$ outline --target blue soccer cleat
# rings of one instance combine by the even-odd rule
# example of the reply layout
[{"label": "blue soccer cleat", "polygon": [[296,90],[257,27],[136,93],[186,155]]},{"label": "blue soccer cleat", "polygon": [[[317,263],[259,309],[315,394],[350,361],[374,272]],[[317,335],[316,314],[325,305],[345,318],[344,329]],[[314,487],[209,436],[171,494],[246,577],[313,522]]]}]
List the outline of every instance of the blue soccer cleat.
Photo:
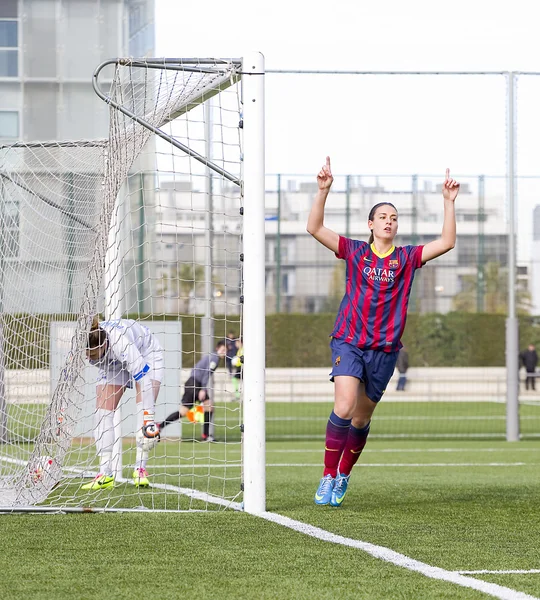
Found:
[{"label": "blue soccer cleat", "polygon": [[338,474],[335,481],[330,500],[330,505],[334,507],[339,507],[342,503],[346,494],[350,477],[350,475],[346,475]]},{"label": "blue soccer cleat", "polygon": [[325,505],[329,504],[332,494],[334,486],[335,479],[329,474],[321,478],[317,491],[315,495],[315,503],[318,505]]}]

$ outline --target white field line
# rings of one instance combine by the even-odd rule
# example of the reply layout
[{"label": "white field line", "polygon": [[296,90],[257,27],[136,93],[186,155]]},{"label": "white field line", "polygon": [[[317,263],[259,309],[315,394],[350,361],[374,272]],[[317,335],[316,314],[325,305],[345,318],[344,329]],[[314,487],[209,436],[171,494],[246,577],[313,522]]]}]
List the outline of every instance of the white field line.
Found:
[{"label": "white field line", "polygon": [[[463,453],[465,454],[486,452],[490,453],[497,452],[501,453],[528,452],[536,452],[540,453],[540,446],[538,447],[519,447],[510,449],[506,447],[494,448],[431,448],[383,448],[379,449],[375,448],[366,448],[362,453],[362,455],[378,453],[394,453],[398,454],[415,453]],[[318,442],[316,442],[317,446],[313,448],[300,448],[288,449],[280,448],[272,449],[267,446],[266,450],[266,454],[291,454],[295,453],[306,454],[323,454],[323,446]],[[242,450],[238,447],[227,447],[227,454],[240,454]]]},{"label": "white field line", "polygon": [[[405,453],[456,453],[502,452],[506,453],[511,452],[540,452],[540,447],[536,448],[511,448],[511,450],[505,447],[499,448],[482,448],[478,449],[474,448],[406,448],[404,449],[394,448],[372,449],[368,448],[363,451],[362,455],[377,453],[396,453],[400,454]],[[317,448],[297,449],[270,449],[267,447],[266,454],[275,453],[283,453],[287,454],[292,453],[322,453],[323,450],[319,443]]]},{"label": "white field line", "polygon": [[[501,463],[492,462],[488,463],[357,463],[356,468],[457,468],[462,467],[466,468],[475,467],[507,467],[536,466],[540,463],[526,463],[522,462],[506,463]],[[149,464],[148,467],[153,473],[157,469],[185,469],[189,470],[196,469],[239,469],[243,466],[238,462],[223,463],[181,464],[161,463]],[[324,463],[267,463],[266,468],[322,468]],[[97,471],[91,471],[87,469],[82,469],[70,467],[64,467],[65,472],[91,477],[97,475]],[[152,487],[171,491],[178,491],[180,488],[166,484],[152,484]],[[117,481],[122,482],[130,482],[131,478],[123,478],[117,477]],[[188,488],[182,488],[181,494],[190,495]],[[8,461],[4,458],[0,456],[0,460],[7,462],[16,462],[14,461]]]},{"label": "white field line", "polygon": [[[528,466],[535,466],[540,463],[526,463],[522,462],[504,463],[490,462],[492,463],[357,463],[354,467],[359,468],[375,467],[377,468],[392,467],[410,467],[414,468],[447,467],[505,467]],[[202,468],[206,469],[219,468],[241,468],[241,463],[237,462],[235,463],[224,463],[218,464],[214,463],[196,464],[181,464],[175,465],[169,464],[149,464],[148,468],[152,470],[159,468],[174,468],[185,469]],[[319,463],[266,463],[267,468],[297,468],[314,467],[321,468],[325,465],[321,462]]]},{"label": "white field line", "polygon": [[[467,576],[423,563],[385,547],[337,535],[324,530],[289,518],[275,513],[266,512],[254,515],[314,538],[362,550],[374,557],[403,568],[420,573],[427,577],[456,584],[460,586],[477,590],[501,600],[540,600],[540,599],[516,590]],[[174,491],[209,503],[213,503],[239,511],[242,511],[242,504],[210,495],[190,488],[184,488],[163,484],[154,485],[153,487]],[[0,461],[5,458],[0,456]]]},{"label": "white field line", "polygon": [[[510,467],[536,465],[539,463],[526,463],[522,462],[506,463],[497,463],[494,462],[490,463],[357,463],[354,467],[366,468],[373,467],[378,468],[393,467],[391,468],[401,467],[406,468],[410,467],[414,468],[447,467]],[[322,461],[320,464],[313,464],[305,463],[301,464],[285,463],[267,464],[266,467],[323,467]]]},{"label": "white field line", "polygon": [[[382,434],[370,433],[370,439],[386,439],[390,440],[395,439],[409,439],[413,440],[426,439],[432,440],[451,439],[469,439],[496,438],[502,441],[506,438],[506,433],[473,433],[469,434],[461,433],[452,433],[444,434],[428,433],[400,434],[396,433],[392,434]],[[311,440],[315,439],[320,440],[324,440],[324,432],[316,436],[310,434],[278,435],[272,436],[270,434],[267,438],[268,441],[287,440],[292,440],[296,441],[305,440]],[[535,438],[540,438],[540,433],[528,433],[524,435],[528,439]]]},{"label": "white field line", "polygon": [[[431,416],[377,416],[376,421],[436,421],[474,421],[478,420],[483,421],[497,421],[506,420],[506,415],[476,416],[447,416],[443,415]],[[287,416],[281,416],[277,417],[266,417],[266,421],[272,421],[276,422],[285,421],[300,421],[319,422],[327,419],[327,417],[309,417]],[[540,416],[520,416],[520,420],[540,420]],[[220,423],[216,419],[215,423]]]},{"label": "white field line", "polygon": [[[204,502],[218,505],[236,510],[242,510],[241,504],[228,499],[221,498],[198,490],[165,484],[152,483],[152,488],[175,492],[189,497],[196,500],[200,500]],[[86,477],[95,477],[99,472],[91,472],[86,469],[64,466],[62,471],[75,474],[85,474]],[[17,464],[22,466],[26,465],[26,461],[0,455],[0,462],[5,462],[11,464]],[[131,483],[131,478],[117,477],[116,480],[122,483]],[[56,508],[61,512],[62,508],[59,504]],[[207,467],[214,467],[214,465],[207,465]]]},{"label": "white field line", "polygon": [[457,573],[465,575],[470,574],[531,574],[540,574],[540,569],[534,569],[524,570],[516,569],[514,570],[468,570],[470,571],[465,570],[455,571]]},{"label": "white field line", "polygon": [[378,559],[419,573],[427,577],[438,580],[445,581],[464,587],[474,589],[502,600],[540,600],[537,598],[516,590],[450,571],[421,562],[385,547],[358,540],[347,538],[275,513],[265,512],[256,516],[317,539],[328,542],[359,549]]}]

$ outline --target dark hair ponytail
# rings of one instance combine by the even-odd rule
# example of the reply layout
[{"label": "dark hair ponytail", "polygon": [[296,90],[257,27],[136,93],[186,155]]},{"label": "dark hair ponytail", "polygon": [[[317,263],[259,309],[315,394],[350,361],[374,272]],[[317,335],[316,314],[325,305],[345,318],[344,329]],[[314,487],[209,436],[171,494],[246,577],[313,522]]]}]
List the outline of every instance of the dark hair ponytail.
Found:
[{"label": "dark hair ponytail", "polygon": [[93,317],[93,319],[90,331],[88,335],[87,346],[88,349],[93,349],[98,347],[103,346],[107,339],[107,335],[105,331],[99,327],[99,319],[97,315]]},{"label": "dark hair ponytail", "polygon": [[[396,212],[397,214],[397,209],[392,203],[388,202],[381,202],[376,204],[371,208],[371,209],[369,213],[368,218],[369,221],[373,221],[377,209],[382,206],[391,206]],[[374,242],[374,237],[372,229],[371,232],[368,242],[369,246],[370,245]]]}]

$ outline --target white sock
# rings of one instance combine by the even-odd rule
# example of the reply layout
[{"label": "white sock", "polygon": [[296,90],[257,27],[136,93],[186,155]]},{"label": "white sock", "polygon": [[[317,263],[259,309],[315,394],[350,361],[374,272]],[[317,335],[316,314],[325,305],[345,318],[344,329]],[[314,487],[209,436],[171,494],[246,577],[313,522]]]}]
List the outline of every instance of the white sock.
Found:
[{"label": "white sock", "polygon": [[[147,463],[149,455],[149,451],[143,447],[143,440],[137,439],[136,454],[135,469],[146,468]],[[143,408],[142,403],[136,403],[137,410],[136,415],[136,430],[137,432],[142,429],[144,417]]]},{"label": "white sock", "polygon": [[149,451],[138,445],[137,444],[136,453],[135,469],[146,468],[147,463],[149,455]]},{"label": "white sock", "polygon": [[155,403],[154,392],[152,381],[148,375],[140,381],[141,386],[142,406],[145,411],[154,414],[155,407]]},{"label": "white sock", "polygon": [[96,426],[94,430],[94,434],[96,445],[98,455],[100,459],[100,473],[108,476],[112,476],[112,453],[115,440],[114,423],[114,411],[102,409],[98,409],[96,413]]}]

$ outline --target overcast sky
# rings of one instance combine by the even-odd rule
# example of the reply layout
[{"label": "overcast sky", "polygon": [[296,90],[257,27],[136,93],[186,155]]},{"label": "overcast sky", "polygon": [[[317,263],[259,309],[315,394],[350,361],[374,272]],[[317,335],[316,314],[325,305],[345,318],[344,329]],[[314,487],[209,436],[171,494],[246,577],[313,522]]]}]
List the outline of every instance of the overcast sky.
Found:
[{"label": "overcast sky", "polygon": [[[215,1],[188,3],[175,0],[157,0],[157,54],[172,56],[242,56],[246,51],[259,50],[265,55],[267,69],[540,71],[540,11],[535,0],[492,1],[482,0],[455,0],[445,3],[435,0],[305,1]],[[309,173],[317,169],[327,153],[331,155],[336,173],[375,172],[379,173],[442,172],[447,164],[457,173],[503,174],[505,170],[505,82],[502,77],[468,78],[389,78],[283,75],[267,75],[267,172]],[[532,140],[540,137],[530,132],[539,126],[533,112],[540,112],[540,77],[520,83],[519,114]],[[520,139],[520,171],[529,174],[539,173],[540,153],[528,160],[522,148],[525,139]]]},{"label": "overcast sky", "polygon": [[[264,53],[267,69],[530,71],[540,71],[540,3],[535,0],[455,0],[445,3],[435,0],[337,0],[333,2],[282,0],[267,2],[254,0],[187,2],[176,0],[157,0],[157,56],[241,56],[252,49]],[[266,173],[316,173],[327,154],[331,155],[334,173],[442,174],[448,165],[456,176],[506,174],[506,82],[503,76],[467,77],[380,77],[281,75],[266,75],[266,114],[267,118]],[[519,78],[517,98],[519,131],[518,146],[518,174],[540,176],[540,76]],[[529,186],[522,205],[528,219],[534,202]]]}]

